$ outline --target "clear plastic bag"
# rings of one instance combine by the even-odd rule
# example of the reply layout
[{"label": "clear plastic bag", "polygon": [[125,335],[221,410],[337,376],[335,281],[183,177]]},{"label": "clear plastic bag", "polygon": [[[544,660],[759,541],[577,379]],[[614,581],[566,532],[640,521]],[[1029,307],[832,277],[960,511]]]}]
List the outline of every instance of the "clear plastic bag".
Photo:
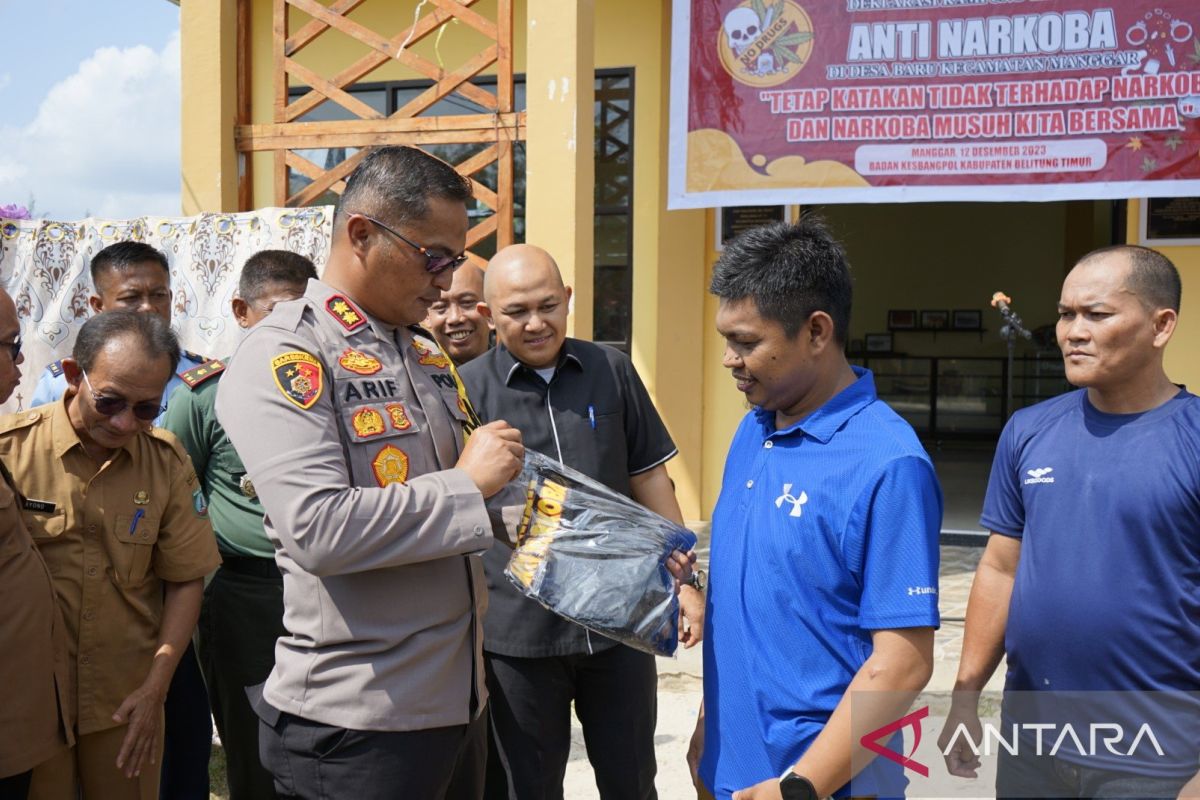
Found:
[{"label": "clear plastic bag", "polygon": [[674,655],[678,644],[678,601],[674,591],[674,580],[664,563],[673,550],[689,551],[696,545],[696,535],[592,479],[544,455],[527,449],[523,471],[516,481],[526,489],[525,509],[516,533],[518,542],[505,571],[508,578],[521,592],[560,616],[632,647],[656,655]]}]

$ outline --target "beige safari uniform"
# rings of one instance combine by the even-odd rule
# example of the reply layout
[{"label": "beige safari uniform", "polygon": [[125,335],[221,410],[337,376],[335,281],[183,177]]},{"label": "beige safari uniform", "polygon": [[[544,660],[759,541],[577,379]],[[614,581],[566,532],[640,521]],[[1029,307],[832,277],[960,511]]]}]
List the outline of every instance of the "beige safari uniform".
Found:
[{"label": "beige safari uniform", "polygon": [[49,572],[35,548],[22,517],[23,499],[14,490],[6,470],[0,465],[0,636],[0,778],[22,773],[60,752],[73,741],[70,721],[66,639]]},{"label": "beige safari uniform", "polygon": [[205,576],[220,564],[215,542],[190,459],[173,435],[157,428],[139,434],[101,467],[87,455],[67,416],[65,399],[24,412],[0,417],[0,456],[11,470],[15,484],[24,497],[24,517],[34,541],[49,569],[66,626],[70,685],[74,688],[76,735],[81,736],[117,727],[111,716],[148,675],[157,646],[163,608],[163,581],[186,582]]},{"label": "beige safari uniform", "polygon": [[486,591],[479,553],[493,544],[489,516],[479,490],[465,472],[455,468],[471,418],[447,359],[432,340],[411,329],[394,328],[367,316],[347,297],[312,279],[303,298],[277,305],[271,315],[252,330],[236,352],[218,390],[217,416],[244,462],[267,515],[266,525],[284,581],[285,635],[276,646],[276,665],[265,685],[264,698],[272,707],[319,723],[358,730],[401,731],[467,724],[485,703],[481,646]]}]

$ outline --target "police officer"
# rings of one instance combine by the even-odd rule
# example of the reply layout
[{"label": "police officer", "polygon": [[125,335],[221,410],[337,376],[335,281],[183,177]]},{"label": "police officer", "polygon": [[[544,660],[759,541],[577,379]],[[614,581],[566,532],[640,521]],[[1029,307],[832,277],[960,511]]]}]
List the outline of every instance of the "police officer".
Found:
[{"label": "police officer", "polygon": [[[231,800],[274,798],[273,779],[258,759],[258,726],[244,689],[264,682],[274,663],[275,640],[284,635],[282,578],[274,560],[274,549],[263,528],[263,511],[238,455],[215,415],[217,388],[229,360],[214,360],[181,374],[184,386],[175,396],[165,416],[164,427],[178,437],[190,455],[209,503],[209,512],[223,563],[206,587],[200,616],[198,649],[214,717],[225,753],[227,781]],[[300,254],[279,250],[263,250],[251,256],[242,268],[237,296],[232,300],[233,315],[242,329],[249,329],[270,314],[276,303],[297,299],[304,293],[308,280],[318,278],[312,262]]]},{"label": "police officer", "polygon": [[483,499],[494,497],[519,473],[523,454],[519,432],[501,421],[472,429],[473,412],[446,355],[415,325],[449,285],[452,270],[464,261],[470,183],[447,165],[411,147],[381,147],[369,154],[350,177],[336,213],[331,251],[322,281],[311,281],[303,299],[278,305],[242,342],[218,389],[217,415],[242,458],[267,515],[266,525],[284,581],[285,635],[276,646],[276,663],[255,705],[260,717],[260,751],[281,792],[307,798],[478,798],[482,788],[485,740],[481,624],[486,595],[479,553],[492,545],[491,521]]},{"label": "police officer", "polygon": [[159,412],[164,388],[179,359],[178,340],[157,315],[114,311],[93,317],[81,328],[70,358],[62,362],[69,386],[65,400],[0,418],[0,454],[24,497],[25,518],[34,541],[50,570],[67,631],[70,682],[74,697],[75,747],[33,769],[31,796],[37,800],[88,798],[152,800],[158,795],[163,706],[168,687],[195,628],[205,576],[220,563],[202,495],[187,454],[172,435],[148,424]]},{"label": "police officer", "polygon": [[[23,800],[27,795],[33,766],[65,751],[65,746],[73,742],[69,718],[65,632],[48,570],[36,550],[22,516],[26,500],[16,491],[10,471],[0,462],[0,608],[5,609],[0,618],[0,732],[0,800]],[[17,313],[12,298],[0,288],[0,402],[7,400],[20,382],[19,366],[23,361]]]}]

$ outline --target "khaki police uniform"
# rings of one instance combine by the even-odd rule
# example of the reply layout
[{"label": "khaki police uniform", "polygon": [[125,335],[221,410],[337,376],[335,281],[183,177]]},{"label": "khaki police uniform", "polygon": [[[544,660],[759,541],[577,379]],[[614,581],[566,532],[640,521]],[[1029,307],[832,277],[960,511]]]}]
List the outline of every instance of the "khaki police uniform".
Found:
[{"label": "khaki police uniform", "polygon": [[76,745],[70,752],[35,768],[31,798],[73,798],[75,785],[82,785],[85,797],[156,798],[158,769],[143,769],[140,779],[126,780],[114,763],[127,727],[111,719],[118,706],[147,679],[158,644],[163,608],[163,582],[185,582],[201,578],[217,567],[219,559],[201,491],[187,455],[172,434],[156,428],[138,434],[101,466],[87,455],[67,415],[67,399],[0,418],[0,452],[25,500],[24,517],[36,546],[49,568],[67,632],[68,681],[73,691]]},{"label": "khaki police uniform", "polygon": [[352,731],[419,732],[476,722],[486,700],[481,652],[481,621],[487,601],[479,553],[493,544],[490,518],[479,490],[465,472],[454,468],[474,416],[447,358],[427,334],[373,320],[347,296],[313,279],[303,298],[281,304],[243,340],[218,387],[217,416],[241,457],[267,515],[266,524],[284,580],[285,636],[277,644],[275,666],[264,687],[260,718],[277,731],[290,717]]},{"label": "khaki police uniform", "polygon": [[36,550],[21,514],[24,501],[15,490],[7,470],[0,464],[0,609],[0,723],[0,779],[22,773],[63,751],[74,741],[70,723],[66,636],[48,570]]}]

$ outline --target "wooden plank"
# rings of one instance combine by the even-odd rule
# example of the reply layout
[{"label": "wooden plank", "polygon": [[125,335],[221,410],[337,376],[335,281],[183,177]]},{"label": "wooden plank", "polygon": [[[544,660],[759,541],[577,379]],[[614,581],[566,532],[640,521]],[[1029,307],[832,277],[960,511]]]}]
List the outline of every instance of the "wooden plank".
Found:
[{"label": "wooden plank", "polygon": [[287,206],[302,206],[311,203],[326,191],[331,189],[340,194],[344,189],[345,184],[344,180],[368,154],[371,150],[360,150],[333,168],[325,172],[321,177],[316,179],[310,184],[287,200]]},{"label": "wooden plank", "polygon": [[[318,19],[312,19],[287,39],[284,46],[285,55],[292,56],[329,28],[327,24]],[[365,0],[338,0],[328,7],[329,12],[340,15],[347,14],[361,4]]]},{"label": "wooden plank", "polygon": [[479,32],[489,39],[494,40],[498,39],[498,25],[471,9],[467,8],[456,0],[427,0],[432,4],[453,15]]},{"label": "wooden plank", "polygon": [[327,8],[312,0],[288,0],[289,5],[295,7],[370,48],[391,58],[395,49],[390,43],[390,39],[365,26]]},{"label": "wooden plank", "polygon": [[468,251],[467,254],[468,258],[468,262],[473,264],[482,270],[486,270],[487,264],[487,260],[479,256],[472,252]]},{"label": "wooden plank", "polygon": [[468,230],[466,241],[466,247],[470,248],[488,236],[496,231],[497,217],[493,214]]},{"label": "wooden plank", "polygon": [[254,136],[247,136],[237,139],[239,150],[244,152],[283,149],[311,149],[335,147],[369,147],[388,144],[418,146],[433,144],[493,143],[497,139],[493,130],[435,130],[431,131],[386,131],[369,133],[304,135],[290,134]]},{"label": "wooden plank", "polygon": [[312,180],[317,180],[323,177],[325,169],[308,159],[292,151],[285,151],[285,161],[290,168],[304,175]]},{"label": "wooden plank", "polygon": [[496,209],[497,225],[497,249],[513,244],[515,239],[514,228],[514,186],[515,182],[514,175],[513,147],[511,141],[503,140],[497,144],[498,154],[497,158],[498,174],[497,187],[498,205]]},{"label": "wooden plank", "polygon": [[[496,61],[497,47],[494,43],[470,59],[457,70],[431,86],[392,115],[397,117],[416,116],[430,107],[438,100],[454,91],[456,87],[467,82],[478,73]],[[490,97],[492,105],[486,106],[495,110],[495,97]]]},{"label": "wooden plank", "polygon": [[499,145],[492,145],[467,159],[455,165],[455,169],[463,176],[470,177],[496,160],[499,149]]},{"label": "wooden plank", "polygon": [[497,17],[497,45],[498,49],[497,64],[497,110],[502,113],[513,111],[514,93],[512,40],[513,36],[513,15],[512,0],[498,0]]},{"label": "wooden plank", "polygon": [[510,138],[513,131],[519,127],[524,127],[526,119],[523,111],[500,115],[483,114],[467,115],[446,115],[404,118],[390,117],[386,119],[297,122],[240,126],[234,133],[239,137],[298,135],[313,136],[326,134],[333,135],[344,133],[352,134],[444,130],[480,130],[497,132],[492,139]]},{"label": "wooden plank", "polygon": [[[273,0],[273,26],[272,30],[274,77],[273,120],[278,124],[287,120],[284,110],[287,104],[288,82],[284,61],[283,46],[287,36],[288,21],[287,16],[287,6],[285,0]],[[274,205],[281,206],[285,204],[288,194],[288,176],[284,153],[275,152],[273,170]]]},{"label": "wooden plank", "polygon": [[[294,75],[306,84],[357,116],[364,119],[381,119],[384,114],[345,91],[310,69],[291,59],[285,59],[285,69],[289,74]],[[293,104],[285,108],[286,121],[290,121],[296,117],[292,112]]]},{"label": "wooden plank", "polygon": [[[250,48],[252,40],[251,33],[251,16],[250,0],[237,0],[236,64],[237,76],[237,93],[235,117],[235,125],[244,125],[252,122],[252,82]],[[238,211],[250,211],[253,207],[253,157],[251,153],[238,154],[238,184],[237,197]]]},{"label": "wooden plank", "polygon": [[467,178],[471,181],[473,197],[477,200],[483,203],[493,210],[497,210],[498,202],[496,192],[489,187],[472,178]]},{"label": "wooden plank", "polygon": [[[414,57],[415,61],[407,57],[413,55],[406,50],[401,51],[401,46],[408,42],[409,45],[418,41],[453,16],[440,8],[430,13],[424,15],[411,26],[402,31],[390,40],[396,51],[395,57],[406,65],[418,69],[414,64],[425,60]],[[356,82],[389,60],[387,56],[377,52],[367,54],[332,78],[332,82],[341,87]],[[320,93],[311,92],[292,104],[298,107],[297,116],[321,103]],[[463,6],[473,5],[480,0],[461,0]],[[434,66],[435,74],[440,76],[441,71]],[[417,70],[428,77],[432,77],[423,70]]]}]

